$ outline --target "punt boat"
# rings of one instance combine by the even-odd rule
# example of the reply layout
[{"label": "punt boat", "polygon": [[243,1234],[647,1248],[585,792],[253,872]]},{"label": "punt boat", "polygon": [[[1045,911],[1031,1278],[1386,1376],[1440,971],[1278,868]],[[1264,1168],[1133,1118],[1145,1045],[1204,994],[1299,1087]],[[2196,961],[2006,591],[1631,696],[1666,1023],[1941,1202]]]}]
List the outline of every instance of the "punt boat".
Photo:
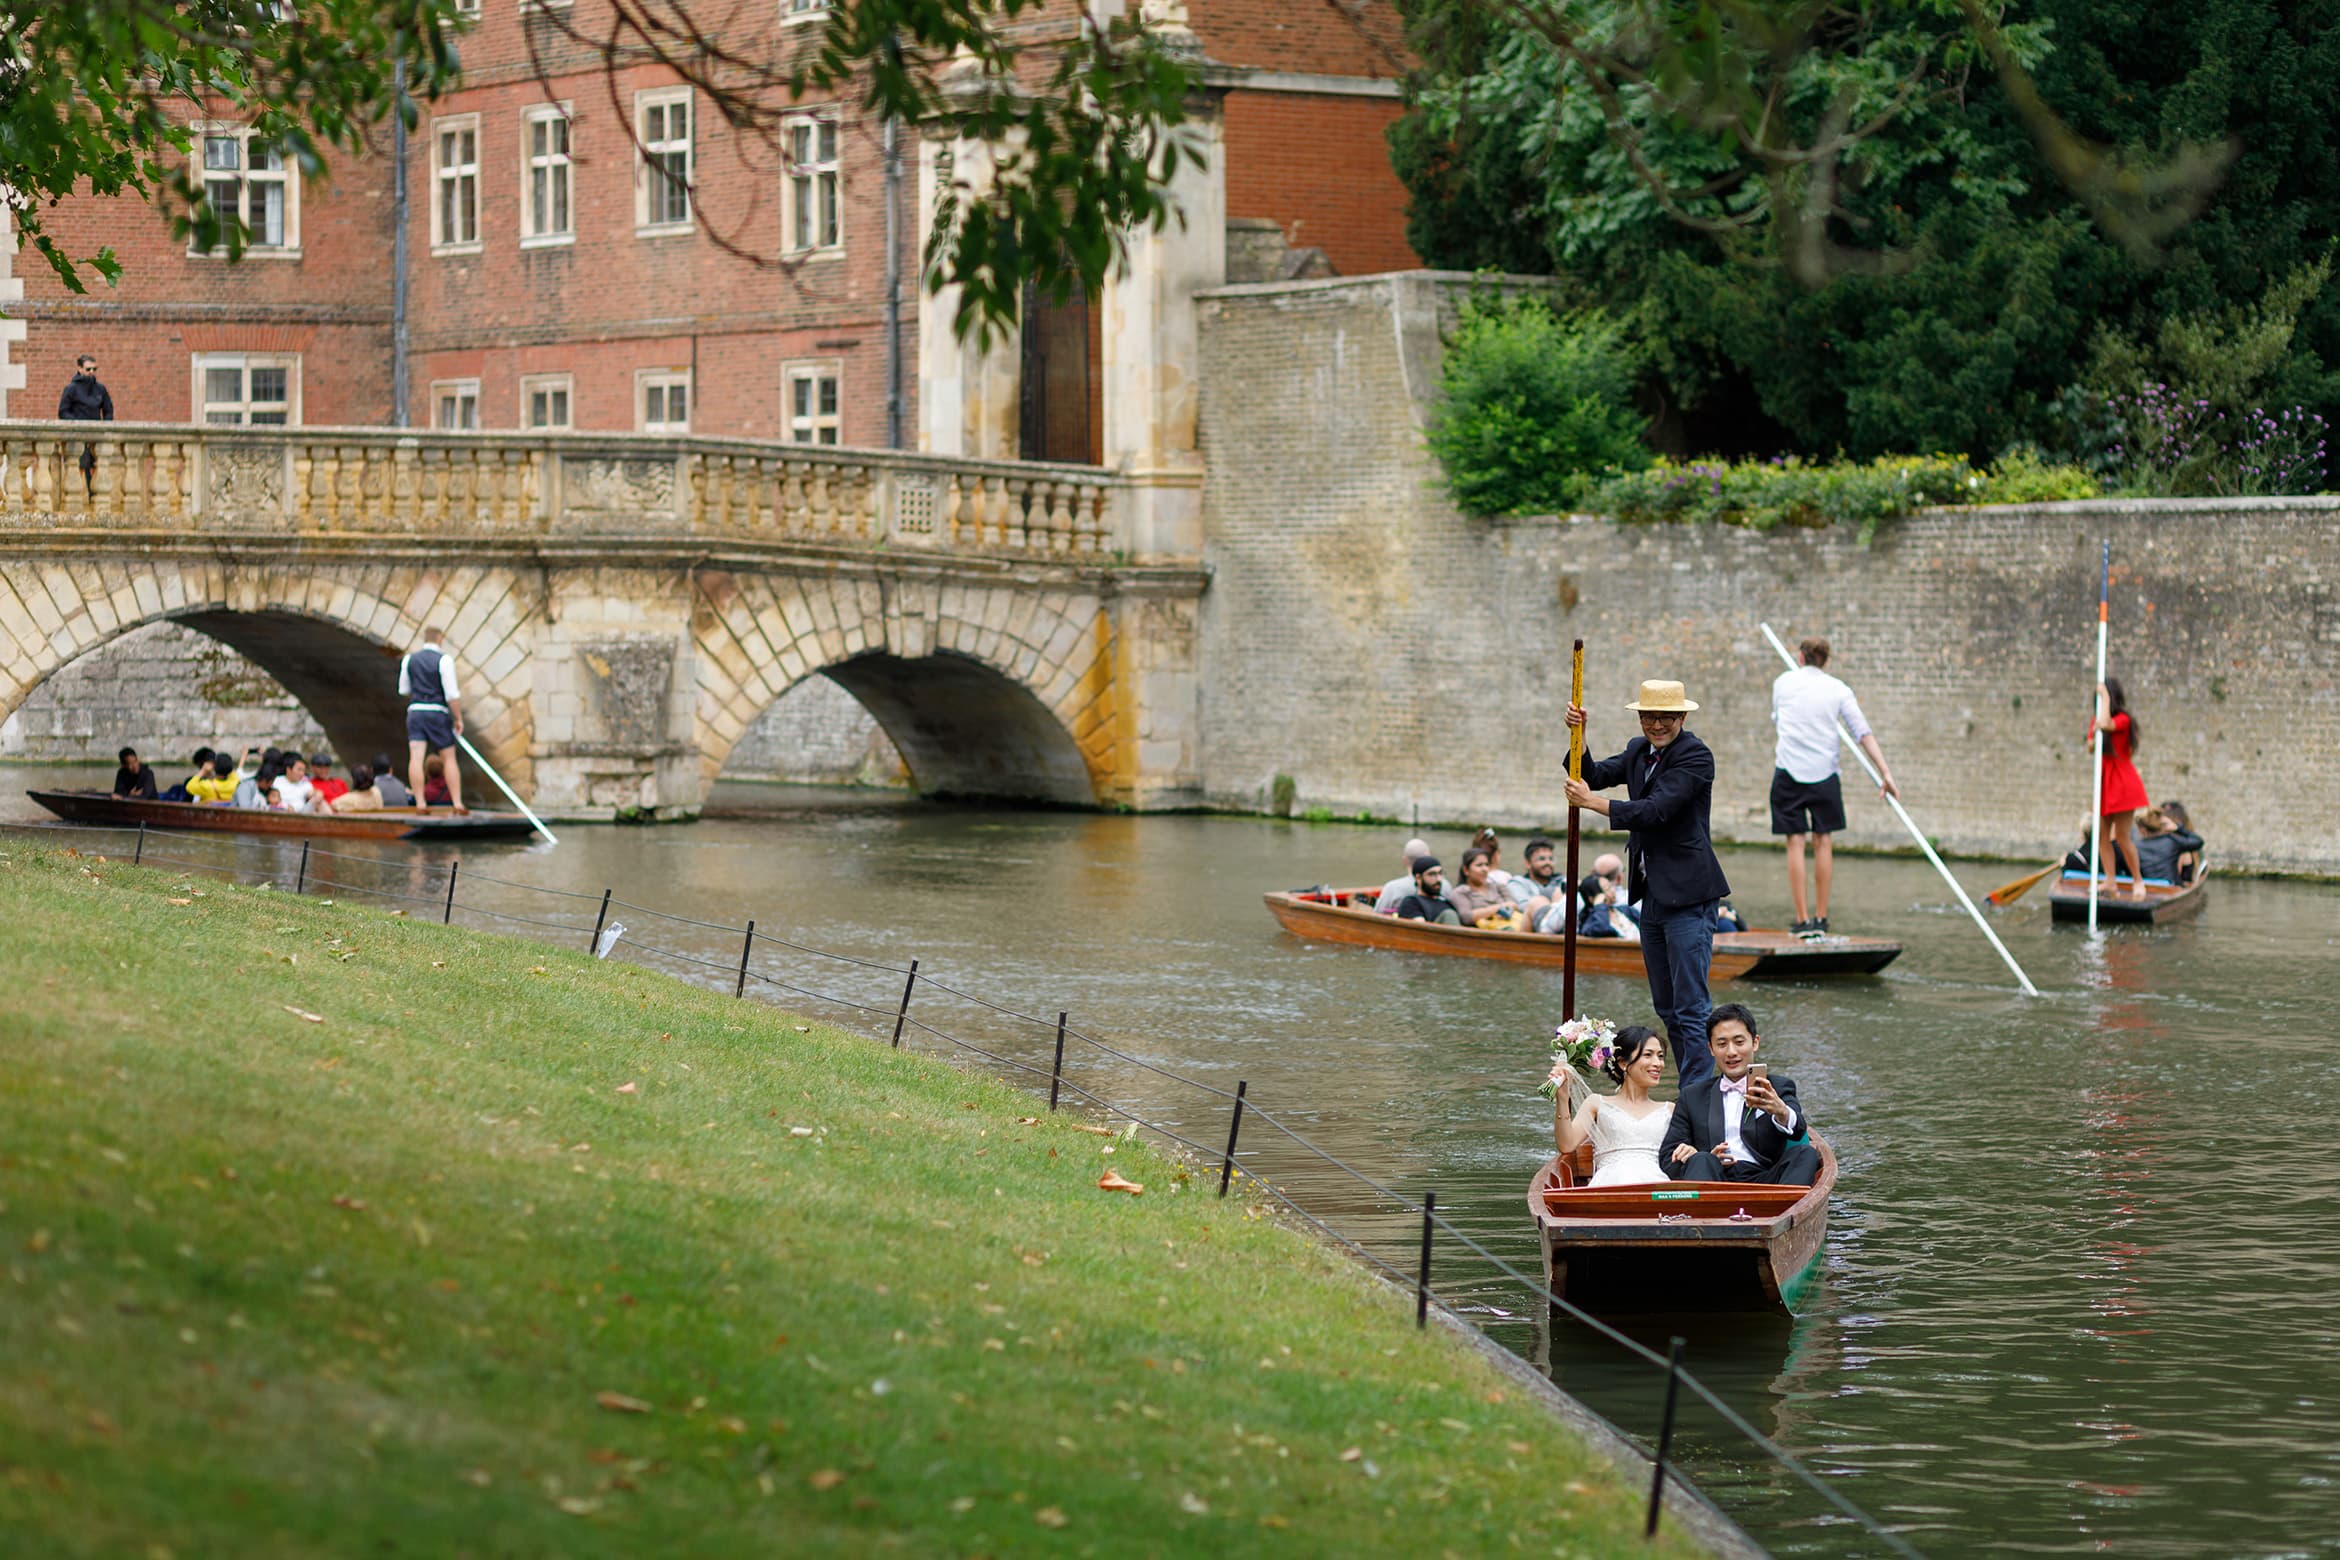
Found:
[{"label": "punt boat", "polygon": [[1823,1164],[1816,1184],[1808,1188],[1757,1183],[1675,1181],[1646,1186],[1586,1187],[1593,1152],[1588,1142],[1565,1160],[1555,1155],[1531,1181],[1527,1203],[1539,1233],[1548,1288],[1555,1294],[1592,1313],[1761,1312],[1792,1314],[1821,1271],[1830,1194],[1837,1176],[1837,1159],[1824,1139],[1812,1138]]},{"label": "punt boat", "polygon": [[[1565,940],[1554,935],[1448,926],[1378,914],[1371,909],[1379,888],[1352,890],[1319,889],[1265,894],[1266,906],[1285,929],[1303,937],[1414,952],[1465,956],[1562,968]],[[1710,970],[1710,981],[1875,974],[1898,957],[1903,945],[1889,940],[1834,936],[1808,940],[1778,929],[1715,934]],[[1615,939],[1578,938],[1578,972],[1642,976],[1644,971],[1639,945]]]},{"label": "punt boat", "polygon": [[[2182,885],[2148,877],[2144,882],[2146,897],[2141,900],[2128,898],[2124,890],[2130,879],[2116,879],[2112,889],[2099,888],[2098,915],[2100,923],[2157,923],[2179,919],[2196,913],[2202,908],[2207,879],[2204,868],[2197,866],[2193,880]],[[2052,921],[2085,923],[2088,918],[2088,874],[2084,871],[2065,870],[2049,891]]]},{"label": "punt boat", "polygon": [[530,838],[535,827],[521,814],[475,811],[460,816],[445,808],[388,808],[373,812],[316,814],[204,804],[122,798],[95,791],[28,790],[27,796],[66,821],[184,831],[223,832],[298,838],[362,838],[425,841],[480,841]]}]

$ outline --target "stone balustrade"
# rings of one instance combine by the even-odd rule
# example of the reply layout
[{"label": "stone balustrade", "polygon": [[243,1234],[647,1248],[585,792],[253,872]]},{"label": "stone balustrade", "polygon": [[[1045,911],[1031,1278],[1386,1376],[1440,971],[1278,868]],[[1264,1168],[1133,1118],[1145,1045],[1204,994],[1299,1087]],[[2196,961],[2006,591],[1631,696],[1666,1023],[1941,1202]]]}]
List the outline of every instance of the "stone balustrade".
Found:
[{"label": "stone balustrade", "polygon": [[[565,538],[670,536],[1116,561],[1129,553],[1130,484],[1099,468],[711,438],[616,434],[0,422],[0,528],[194,526],[207,532]],[[96,461],[86,481],[79,467],[85,447]]]}]

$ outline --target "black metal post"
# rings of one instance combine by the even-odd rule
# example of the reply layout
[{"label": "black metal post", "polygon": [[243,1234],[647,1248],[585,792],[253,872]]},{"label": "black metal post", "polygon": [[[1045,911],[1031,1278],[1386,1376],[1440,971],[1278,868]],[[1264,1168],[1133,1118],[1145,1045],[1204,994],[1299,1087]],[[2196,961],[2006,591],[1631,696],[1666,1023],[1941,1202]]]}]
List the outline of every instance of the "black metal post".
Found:
[{"label": "black metal post", "polygon": [[1429,1301],[1429,1281],[1435,1201],[1435,1191],[1425,1192],[1417,1297],[1417,1329],[1425,1328]]},{"label": "black metal post", "polygon": [[611,901],[613,890],[606,887],[589,944],[589,953],[598,956],[601,936]]},{"label": "black metal post", "polygon": [[895,1049],[900,1047],[907,1015],[919,968],[919,960],[912,958],[910,965],[893,1034],[892,1045]]},{"label": "black metal post", "polygon": [[296,879],[296,895],[305,893],[305,878],[310,852],[310,842],[304,838],[302,852]]},{"label": "black metal post", "polygon": [[143,848],[147,830],[147,824],[142,820],[139,828],[134,857],[134,865],[142,864]]},{"label": "black metal post", "polygon": [[751,918],[746,925],[745,935],[735,990],[735,999],[744,997],[744,986],[754,939],[755,922]]},{"label": "black metal post", "polygon": [[460,858],[451,864],[442,925],[450,925],[460,867]]},{"label": "black metal post", "polygon": [[1057,1028],[1055,1050],[1051,1078],[1050,1109],[1053,1113],[1058,1107],[1068,1014],[1060,1010]]},{"label": "black metal post", "polygon": [[1678,1394],[1679,1368],[1685,1345],[1684,1339],[1678,1336],[1671,1339],[1668,1362],[1666,1389],[1653,1470],[1653,1478],[1644,1537],[1654,1537],[1658,1526],[1666,1466],[1675,1419]]},{"label": "black metal post", "polygon": [[1245,1081],[1239,1080],[1232,1111],[1229,1136],[1223,1163],[1219,1195],[1222,1199],[1227,1195],[1234,1166],[1237,1139],[1244,1108],[1247,1086]]}]

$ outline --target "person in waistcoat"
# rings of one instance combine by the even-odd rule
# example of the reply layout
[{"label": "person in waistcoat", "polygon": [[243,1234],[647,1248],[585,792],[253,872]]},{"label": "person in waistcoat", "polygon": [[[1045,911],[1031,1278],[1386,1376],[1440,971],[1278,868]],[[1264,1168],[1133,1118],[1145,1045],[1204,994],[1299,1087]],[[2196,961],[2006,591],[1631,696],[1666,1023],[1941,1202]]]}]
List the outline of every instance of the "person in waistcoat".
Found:
[{"label": "person in waistcoat", "polygon": [[[1670,1048],[1678,1060],[1684,1090],[1712,1074],[1714,1064],[1707,1045],[1708,981],[1717,903],[1731,892],[1710,842],[1709,816],[1715,768],[1711,750],[1685,726],[1686,715],[1699,709],[1677,681],[1648,680],[1627,708],[1638,716],[1642,734],[1607,759],[1585,758],[1582,779],[1566,783],[1568,804],[1600,814],[1628,832],[1628,898],[1638,906],[1642,954],[1653,1005],[1665,1024]],[[1569,726],[1585,727],[1585,709],[1572,704],[1566,713]],[[1616,801],[1594,793],[1621,785],[1628,795]]]},{"label": "person in waistcoat", "polygon": [[424,644],[400,659],[398,693],[408,700],[409,785],[417,798],[424,792],[426,759],[434,753],[442,757],[444,779],[453,811],[461,815],[469,811],[463,802],[455,746],[463,728],[459,692],[452,657],[443,649],[443,631],[435,626],[424,629]]}]

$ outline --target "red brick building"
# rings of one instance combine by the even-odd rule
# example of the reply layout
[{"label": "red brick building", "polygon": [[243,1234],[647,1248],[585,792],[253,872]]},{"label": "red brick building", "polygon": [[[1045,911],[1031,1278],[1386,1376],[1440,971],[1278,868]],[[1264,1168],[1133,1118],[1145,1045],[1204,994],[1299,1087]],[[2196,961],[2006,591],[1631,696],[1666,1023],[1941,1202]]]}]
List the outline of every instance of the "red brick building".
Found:
[{"label": "red brick building", "polygon": [[[565,39],[542,0],[481,0],[460,90],[426,109],[406,148],[407,419],[415,426],[667,430],[870,446],[919,445],[918,135],[904,127],[890,161],[884,127],[835,102],[793,104],[778,141],[730,126],[664,71],[610,72]],[[75,298],[41,267],[24,265],[27,386],[9,410],[47,416],[78,352],[94,352],[123,419],[368,424],[394,422],[395,160],[388,126],[365,153],[336,160],[329,182],[305,181],[223,123],[204,130],[196,149],[220,197],[240,203],[257,241],[240,264],[189,252],[143,204],[87,200],[57,209],[51,231],[75,254],[110,243],[125,264],[121,285]],[[1383,145],[1405,56],[1390,0],[1189,0],[1218,134],[1227,221],[1271,220],[1285,242],[1348,274],[1416,265],[1403,239],[1403,197]],[[1037,315],[1023,335],[1015,454],[1096,461],[1105,455],[1099,308]],[[817,0],[772,0],[769,43],[809,41],[825,14]],[[897,218],[902,304],[890,325],[886,293],[889,200]],[[574,0],[558,16],[590,37],[596,0]],[[1033,33],[1072,24],[1040,12]]]}]

